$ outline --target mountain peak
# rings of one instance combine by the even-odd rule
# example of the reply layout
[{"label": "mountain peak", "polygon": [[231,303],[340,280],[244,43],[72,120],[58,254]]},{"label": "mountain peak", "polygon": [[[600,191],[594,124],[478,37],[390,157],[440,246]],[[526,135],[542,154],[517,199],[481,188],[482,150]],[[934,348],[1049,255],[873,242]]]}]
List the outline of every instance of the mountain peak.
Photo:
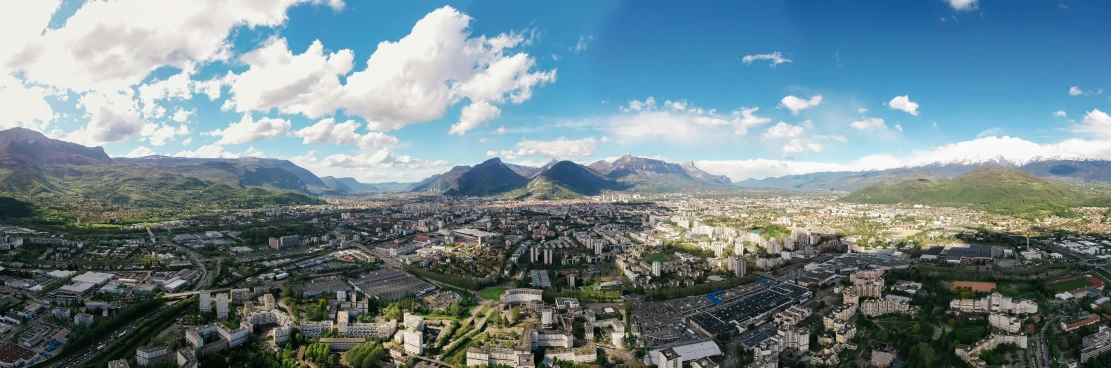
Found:
[{"label": "mountain peak", "polygon": [[13,163],[13,162],[34,165],[69,164],[76,165],[81,165],[99,163],[109,163],[113,161],[101,147],[89,147],[74,143],[49,138],[39,132],[20,127],[0,131],[0,162]]}]

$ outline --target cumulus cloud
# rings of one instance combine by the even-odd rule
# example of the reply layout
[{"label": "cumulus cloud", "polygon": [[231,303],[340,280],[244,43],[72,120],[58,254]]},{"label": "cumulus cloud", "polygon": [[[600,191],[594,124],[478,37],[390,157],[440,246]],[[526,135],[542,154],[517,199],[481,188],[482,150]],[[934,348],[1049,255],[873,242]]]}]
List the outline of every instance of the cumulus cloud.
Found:
[{"label": "cumulus cloud", "polygon": [[1067,115],[1065,111],[1063,110],[1059,110],[1054,113],[1054,116],[1059,117],[1067,117]]},{"label": "cumulus cloud", "polygon": [[804,124],[796,125],[789,124],[781,121],[775,125],[767,129],[761,137],[763,140],[767,140],[785,138],[792,138],[801,136],[807,128],[807,126],[812,127],[812,125],[808,120],[803,123]]},{"label": "cumulus cloud", "polygon": [[1084,94],[1084,92],[1076,86],[1071,86],[1068,92],[1070,96],[1076,96]]},{"label": "cumulus cloud", "polygon": [[41,87],[28,87],[21,81],[9,75],[0,74],[0,101],[3,101],[4,107],[0,109],[0,129],[6,129],[18,126],[22,126],[38,130],[45,130],[53,120],[54,111],[46,100],[47,90]]},{"label": "cumulus cloud", "polygon": [[86,126],[75,131],[61,135],[60,139],[87,145],[99,145],[105,143],[119,142],[136,137],[141,133],[146,125],[146,121],[142,118],[132,90],[126,89],[115,92],[104,92],[94,91],[83,94],[78,100],[79,106],[85,110],[84,117],[89,120]]},{"label": "cumulus cloud", "polygon": [[354,66],[354,53],[347,49],[325,54],[323,45],[319,40],[315,41],[301,54],[292,54],[285,38],[271,38],[261,47],[243,55],[238,59],[249,66],[248,70],[231,78],[230,87],[230,105],[238,112],[260,111],[265,112],[275,109],[284,114],[302,114],[312,119],[333,112],[338,106],[342,93],[339,77],[348,74]]},{"label": "cumulus cloud", "polygon": [[291,136],[303,138],[303,144],[322,143],[337,145],[355,145],[364,149],[377,149],[385,146],[397,144],[399,140],[395,137],[379,132],[369,132],[365,134],[358,134],[357,129],[362,125],[354,120],[350,120],[337,124],[333,118],[325,118],[315,124],[290,133]]},{"label": "cumulus cloud", "polygon": [[903,96],[897,96],[892,99],[888,104],[891,109],[904,111],[912,115],[917,116],[918,112],[919,104],[911,101],[910,102],[908,94]]},{"label": "cumulus cloud", "polygon": [[510,50],[528,42],[522,34],[512,32],[488,38],[484,36],[471,37],[469,28],[471,17],[450,7],[444,7],[430,13],[416,23],[410,34],[395,42],[386,41],[379,44],[377,50],[369,59],[365,70],[352,73],[346,80],[341,106],[347,113],[360,116],[368,120],[372,129],[379,130],[397,129],[409,124],[429,121],[441,118],[448,107],[465,98],[475,101],[486,101],[491,104],[510,103],[518,104],[530,99],[535,88],[556,81],[556,70],[534,71],[535,59],[527,54]]},{"label": "cumulus cloud", "polygon": [[[227,59],[230,54],[229,34],[237,27],[269,27],[281,25],[286,21],[286,10],[296,4],[322,1],[286,0],[271,1],[219,0],[164,1],[153,7],[146,0],[124,0],[120,1],[87,1],[58,28],[43,31],[47,24],[39,23],[40,28],[34,29],[36,36],[12,54],[7,63],[26,72],[27,80],[79,91],[98,90],[118,90],[138,84],[156,69],[167,66],[183,69],[189,65]],[[43,1],[56,6],[56,1]]]},{"label": "cumulus cloud", "polygon": [[228,127],[207,132],[206,135],[222,137],[214,144],[218,145],[239,144],[273,138],[284,134],[290,130],[291,126],[290,121],[279,118],[263,118],[256,121],[252,118],[250,114],[244,114],[240,121],[231,123]]},{"label": "cumulus cloud", "polygon": [[780,52],[776,51],[776,52],[769,54],[765,54],[747,55],[743,57],[742,61],[746,64],[751,64],[755,61],[765,60],[770,61],[770,66],[774,68],[778,65],[784,63],[791,63],[792,60],[784,58]]},{"label": "cumulus cloud", "polygon": [[473,129],[484,123],[496,118],[500,115],[501,110],[485,101],[480,100],[472,103],[462,109],[458,122],[452,125],[449,134],[453,134],[464,135],[466,131]]},{"label": "cumulus cloud", "polygon": [[787,142],[781,149],[782,156],[789,158],[793,158],[796,154],[806,152],[820,152],[823,148],[821,144],[807,139],[799,138],[794,138]]},{"label": "cumulus cloud", "polygon": [[978,8],[978,0],[942,0],[946,3],[953,9],[957,11],[969,11],[974,10]]},{"label": "cumulus cloud", "polygon": [[523,140],[515,145],[514,150],[487,151],[487,156],[501,156],[510,159],[515,159],[521,157],[528,157],[541,156],[553,159],[565,159],[589,157],[592,156],[599,140],[592,137],[585,138],[577,140],[569,140],[564,137],[561,137],[555,140],[547,141]]},{"label": "cumulus cloud", "polygon": [[405,155],[399,156],[394,154],[387,148],[383,148],[371,153],[365,153],[353,156],[342,154],[338,154],[325,157],[321,161],[323,166],[335,168],[358,169],[373,169],[378,168],[401,167],[417,169],[418,168],[435,168],[444,167],[448,165],[447,161],[437,160],[426,160],[418,159]]},{"label": "cumulus cloud", "polygon": [[867,112],[869,110],[866,108],[858,108],[857,111],[858,113],[863,114]]},{"label": "cumulus cloud", "polygon": [[884,119],[878,118],[873,118],[865,117],[860,120],[851,122],[850,126],[855,129],[869,132],[879,130],[886,130],[887,128]]},{"label": "cumulus cloud", "polygon": [[190,134],[189,128],[183,124],[176,126],[165,124],[148,123],[144,125],[140,134],[143,138],[141,139],[148,141],[151,145],[158,146],[164,145],[169,141],[175,140],[177,136],[181,136]]},{"label": "cumulus cloud", "polygon": [[1083,123],[1086,124],[1086,128],[1106,139],[1111,139],[1111,118],[1108,114],[1097,109],[1093,109],[1092,111],[1087,112],[1083,119]]},{"label": "cumulus cloud", "polygon": [[179,107],[174,113],[170,119],[174,121],[180,123],[185,123],[189,118],[192,115],[197,111],[195,110],[185,110]]},{"label": "cumulus cloud", "polygon": [[128,153],[123,157],[131,158],[135,158],[156,155],[154,151],[147,147],[143,146],[139,146]]},{"label": "cumulus cloud", "polygon": [[694,106],[685,100],[673,101],[669,100],[664,103],[664,109],[657,109],[656,101],[652,96],[644,100],[632,100],[618,110],[624,113],[589,120],[594,121],[595,128],[609,131],[621,137],[633,139],[659,139],[677,143],[689,144],[702,141],[712,135],[717,128],[732,125],[736,134],[741,135],[747,134],[748,129],[763,124],[771,122],[771,118],[754,115],[760,109],[743,107],[728,114],[720,114],[714,109],[706,109]]},{"label": "cumulus cloud", "polygon": [[791,95],[784,97],[781,101],[780,106],[789,109],[793,115],[798,115],[800,111],[806,109],[819,105],[822,100],[822,96],[819,95],[813,96],[808,100]]}]

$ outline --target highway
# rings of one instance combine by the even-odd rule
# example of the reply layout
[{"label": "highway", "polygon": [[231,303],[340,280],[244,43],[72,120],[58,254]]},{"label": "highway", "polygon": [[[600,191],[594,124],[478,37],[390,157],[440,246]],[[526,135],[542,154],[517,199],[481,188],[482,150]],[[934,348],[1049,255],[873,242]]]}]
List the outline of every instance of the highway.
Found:
[{"label": "highway", "polygon": [[78,366],[94,358],[107,349],[109,350],[125,336],[140,328],[144,323],[157,314],[168,307],[177,304],[163,305],[140,318],[133,321],[124,326],[110,335],[101,339],[96,345],[90,345],[64,358],[48,360],[43,367],[49,368],[72,367]]}]

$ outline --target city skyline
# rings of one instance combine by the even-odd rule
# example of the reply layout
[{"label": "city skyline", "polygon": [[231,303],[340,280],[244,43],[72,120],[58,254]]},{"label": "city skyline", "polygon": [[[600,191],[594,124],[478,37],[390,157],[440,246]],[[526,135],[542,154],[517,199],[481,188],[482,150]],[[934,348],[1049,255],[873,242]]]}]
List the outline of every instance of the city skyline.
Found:
[{"label": "city skyline", "polygon": [[1098,42],[1105,33],[1099,16],[1109,5],[1097,2],[932,1],[884,4],[789,2],[769,4],[704,3],[680,8],[634,2],[547,4],[439,2],[380,4],[316,0],[265,4],[165,3],[155,9],[134,1],[80,3],[53,1],[1,5],[7,37],[0,48],[0,96],[13,107],[0,112],[0,128],[26,127],[66,141],[103,147],[111,157],[158,155],[193,157],[261,156],[288,159],[320,175],[351,176],[365,182],[416,181],[459,165],[472,165],[496,156],[508,162],[539,166],[554,158],[585,163],[629,154],[674,162],[691,160],[708,172],[738,180],[821,171],[877,169],[929,163],[1004,157],[1021,162],[1038,157],[1111,158],[1111,99],[1102,93],[1108,78],[1091,74],[1109,54]]}]

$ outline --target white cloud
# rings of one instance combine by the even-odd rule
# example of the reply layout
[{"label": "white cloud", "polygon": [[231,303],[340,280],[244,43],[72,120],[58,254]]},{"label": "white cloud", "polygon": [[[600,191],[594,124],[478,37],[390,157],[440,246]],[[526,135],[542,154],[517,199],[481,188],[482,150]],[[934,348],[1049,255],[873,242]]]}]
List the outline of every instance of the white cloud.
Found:
[{"label": "white cloud", "polygon": [[605,136],[602,136],[600,139],[601,142],[605,143],[609,143],[611,141],[609,137]]},{"label": "white cloud", "polygon": [[576,44],[572,49],[574,52],[579,53],[583,51],[586,51],[590,43],[594,38],[593,34],[588,36],[581,36]]},{"label": "white cloud", "polygon": [[902,132],[903,130],[901,124],[895,124],[895,126],[894,126],[897,131]]},{"label": "white cloud", "polygon": [[799,137],[803,134],[806,128],[802,125],[793,125],[780,121],[775,125],[767,129],[761,137],[764,140]]},{"label": "white cloud", "polygon": [[629,112],[647,110],[654,110],[655,106],[655,101],[654,97],[648,96],[645,101],[634,100],[630,100],[627,106],[620,107],[620,111]]},{"label": "white cloud", "polygon": [[244,114],[241,120],[237,122],[230,123],[228,127],[207,132],[206,135],[222,137],[215,143],[216,145],[239,144],[273,138],[289,131],[291,127],[290,121],[279,118],[263,118],[256,121],[252,118],[250,114]]},{"label": "white cloud", "polygon": [[350,120],[337,124],[333,118],[325,118],[313,125],[290,133],[291,136],[303,138],[303,144],[322,143],[337,145],[355,145],[364,149],[375,149],[396,144],[400,141],[395,137],[379,132],[369,132],[365,134],[360,134],[355,131],[362,125],[354,120]]},{"label": "white cloud", "polygon": [[176,127],[166,124],[148,123],[144,125],[140,135],[152,145],[157,146],[161,146],[166,144],[166,142],[175,140],[177,136],[190,134],[190,130],[186,125],[182,124]]},{"label": "white cloud", "polygon": [[865,117],[860,120],[854,121],[850,124],[851,127],[858,130],[867,131],[883,130],[887,129],[884,119],[878,118],[873,118]]},{"label": "white cloud", "polygon": [[78,99],[79,106],[85,110],[84,117],[88,118],[89,122],[85,127],[63,135],[58,138],[86,145],[99,145],[104,143],[119,142],[132,138],[140,134],[146,125],[138,109],[133,90],[126,89],[116,92],[87,92]]},{"label": "white cloud", "polygon": [[255,148],[256,147],[250,146],[247,151],[242,154],[242,157],[246,157],[265,158],[266,156],[263,152]]},{"label": "white cloud", "polygon": [[1054,113],[1054,116],[1059,117],[1067,117],[1067,115],[1065,111],[1063,110],[1059,110]]},{"label": "white cloud", "polygon": [[1070,139],[1055,143],[1040,144],[1013,137],[996,137],[992,136],[919,150],[903,156],[896,156],[884,154],[864,156],[845,164],[830,162],[808,162],[760,159],[715,161],[696,161],[697,166],[711,173],[729,176],[733,181],[740,181],[751,178],[761,178],[829,171],[858,171],[917,166],[940,162],[982,162],[993,159],[1001,158],[1020,163],[1044,157],[1111,159],[1111,144],[1104,140]]},{"label": "white cloud", "polygon": [[811,139],[816,140],[831,140],[843,143],[847,142],[846,136],[841,135],[816,135],[811,137]]},{"label": "white cloud", "polygon": [[765,60],[770,60],[770,67],[775,67],[780,64],[785,63],[791,63],[792,60],[784,58],[780,52],[776,51],[776,52],[769,54],[765,54],[747,55],[743,57],[742,61],[746,64],[750,64],[754,61]]},{"label": "white cloud", "polygon": [[365,153],[354,156],[340,154],[328,156],[321,160],[323,166],[335,168],[360,169],[387,168],[392,167],[419,168],[444,167],[449,164],[445,161],[440,160],[432,161],[413,158],[407,155],[399,156],[395,155],[387,148],[383,148],[373,153]]},{"label": "white cloud", "polygon": [[147,147],[143,146],[139,146],[125,155],[124,157],[131,158],[135,158],[156,155],[156,152]]},{"label": "white cloud", "polygon": [[799,138],[794,138],[786,143],[781,149],[782,156],[792,158],[798,153],[811,152],[819,152],[823,149],[822,145],[807,139]]},{"label": "white cloud", "polygon": [[969,11],[974,10],[978,8],[978,0],[942,0],[945,2],[953,9],[957,11]]},{"label": "white cloud", "polygon": [[54,112],[51,106],[45,99],[48,91],[41,87],[26,87],[23,82],[12,76],[0,74],[0,99],[4,107],[0,109],[0,130],[18,126],[22,126],[41,131],[45,130],[53,120]]},{"label": "white cloud", "polygon": [[735,128],[735,133],[741,135],[747,134],[747,130],[753,127],[771,122],[771,118],[755,116],[754,113],[760,109],[756,107],[751,108],[743,107],[739,110],[734,112],[735,119],[734,117],[733,123]]},{"label": "white cloud", "polygon": [[[677,102],[668,100],[664,103],[665,109],[656,110],[656,101],[652,96],[643,101],[632,100],[626,105],[621,107],[620,111],[625,113],[593,119],[595,129],[607,130],[623,138],[638,139],[658,139],[685,144],[692,144],[713,138],[714,132],[719,127],[733,125],[737,135],[745,135],[749,128],[770,122],[770,118],[754,115],[758,108],[743,107],[729,114],[718,114],[715,109],[706,109],[695,107],[683,100]],[[619,138],[618,143],[624,143]]]},{"label": "white cloud", "polygon": [[888,104],[891,109],[900,110],[908,113],[917,117],[918,113],[919,104],[911,101],[910,102],[908,94],[903,96],[897,96],[892,99]]},{"label": "white cloud", "polygon": [[302,114],[310,118],[316,118],[330,113],[336,109],[342,93],[339,77],[348,74],[354,66],[354,53],[348,49],[326,54],[322,43],[317,39],[302,54],[293,55],[285,38],[269,38],[262,47],[240,56],[239,60],[248,65],[248,70],[235,76],[230,83],[230,101],[236,112],[267,111],[275,109],[284,114]]},{"label": "white cloud", "polygon": [[808,100],[791,95],[784,97],[781,101],[780,106],[789,109],[793,115],[798,115],[800,111],[806,109],[819,105],[822,100],[822,96],[819,95],[813,96]]},{"label": "white cloud", "polygon": [[185,110],[181,108],[177,108],[179,109],[172,115],[171,119],[176,122],[181,123],[185,123],[189,118],[192,115],[197,111],[195,110]]},{"label": "white cloud", "polygon": [[190,151],[187,150],[179,152],[173,155],[175,157],[198,158],[239,158],[241,155],[225,151],[223,146],[219,145],[206,145],[201,147],[196,150]]},{"label": "white cloud", "polygon": [[139,97],[142,102],[142,112],[144,117],[151,118],[161,118],[159,111],[164,112],[164,107],[158,106],[158,101],[171,98],[185,100],[191,99],[193,91],[193,83],[190,77],[194,71],[193,65],[187,65],[183,71],[164,80],[158,80],[142,85],[138,87]]},{"label": "white cloud", "polygon": [[487,156],[503,156],[509,159],[515,159],[519,157],[526,157],[541,156],[553,159],[564,159],[588,157],[592,156],[599,140],[592,137],[585,138],[577,140],[569,140],[564,137],[561,137],[555,140],[548,141],[523,140],[515,145],[515,150],[488,151]]},{"label": "white cloud", "polygon": [[499,135],[507,133],[506,132],[506,130],[504,126],[500,126],[499,128],[495,130],[495,134],[499,134]]},{"label": "white cloud", "polygon": [[1085,93],[1076,86],[1071,86],[1068,92],[1070,96],[1075,96],[1084,94]]},{"label": "white cloud", "polygon": [[449,134],[453,134],[464,135],[466,131],[473,129],[488,121],[495,119],[500,116],[501,110],[494,106],[483,100],[479,100],[470,104],[462,109],[458,123],[452,125]]},{"label": "white cloud", "polygon": [[[117,90],[136,85],[156,69],[167,66],[183,69],[189,65],[227,59],[230,53],[229,34],[237,27],[269,27],[281,25],[286,21],[286,10],[293,5],[309,2],[302,0],[255,1],[243,0],[216,0],[162,1],[155,7],[145,0],[123,0],[119,1],[87,1],[60,28],[47,30],[13,54],[9,64],[27,72],[27,78],[31,81],[79,91],[94,89]],[[36,34],[44,28],[36,28]]]},{"label": "white cloud", "polygon": [[1087,128],[1106,139],[1111,139],[1111,118],[1108,114],[1097,109],[1093,109],[1092,111],[1087,112],[1082,123],[1087,124]]},{"label": "white cloud", "polygon": [[522,34],[512,32],[489,38],[485,36],[470,37],[469,25],[472,18],[450,7],[444,7],[431,12],[415,24],[410,34],[396,42],[382,41],[373,55],[369,58],[366,69],[350,75],[344,88],[342,107],[347,113],[360,116],[368,120],[372,129],[379,130],[397,129],[409,124],[430,121],[443,117],[447,108],[465,98],[477,101],[521,103],[531,98],[533,88],[556,81],[556,70],[532,71],[536,61],[527,54],[507,52],[512,48],[528,43]]},{"label": "white cloud", "polygon": [[863,114],[867,112],[869,110],[866,108],[858,108],[857,111],[858,113]]}]

